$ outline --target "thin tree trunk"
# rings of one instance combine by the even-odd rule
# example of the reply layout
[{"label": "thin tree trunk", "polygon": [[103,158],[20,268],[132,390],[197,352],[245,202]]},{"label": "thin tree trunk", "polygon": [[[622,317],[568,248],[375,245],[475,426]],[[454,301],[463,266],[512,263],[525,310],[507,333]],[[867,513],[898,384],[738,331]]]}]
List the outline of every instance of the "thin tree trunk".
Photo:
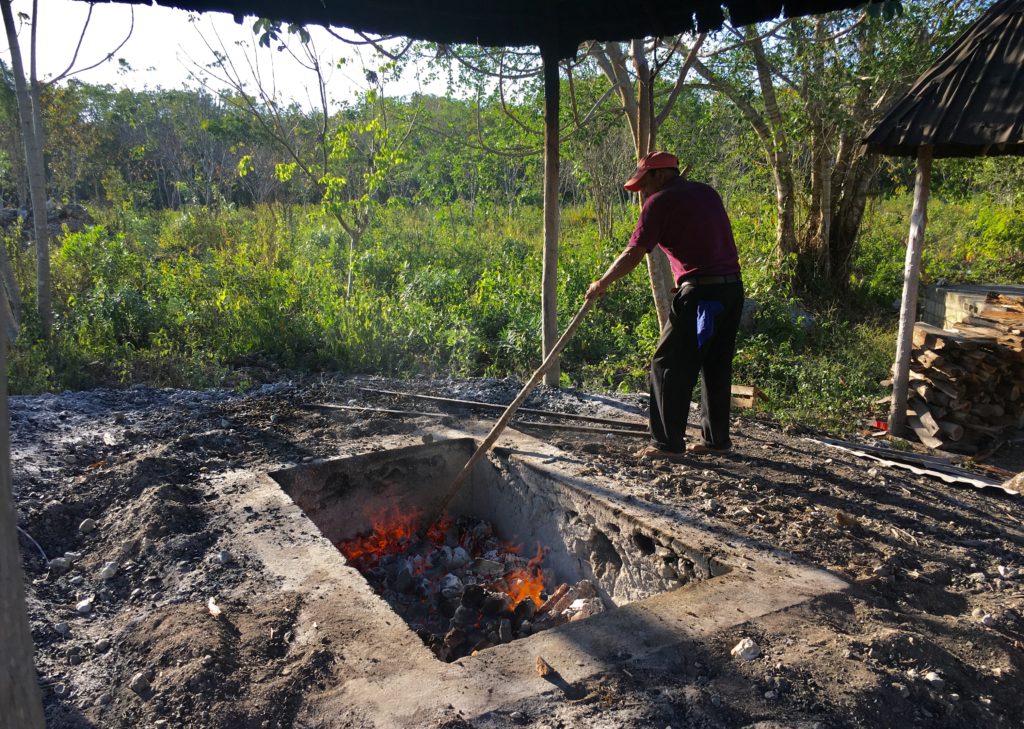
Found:
[{"label": "thin tree trunk", "polygon": [[[632,43],[634,64],[638,80],[638,93],[636,110],[638,138],[637,161],[647,154],[655,150],[657,128],[655,124],[653,100],[654,82],[642,40],[634,40]],[[660,247],[655,247],[646,257],[651,290],[658,317],[660,330],[664,330],[669,320],[674,282],[667,257]]]},{"label": "thin tree trunk", "polygon": [[854,251],[860,226],[866,206],[872,181],[880,167],[881,161],[878,155],[867,156],[862,154],[853,164],[848,172],[842,196],[835,208],[835,212],[829,232],[829,251],[830,279],[839,294],[848,288]]},{"label": "thin tree trunk", "polygon": [[[9,319],[7,323],[7,332],[0,330],[0,337],[6,336],[12,343],[18,332],[22,301],[18,287],[5,246],[0,242],[0,283],[4,287],[2,305],[6,307],[7,315]],[[5,371],[0,370],[0,375]]]},{"label": "thin tree trunk", "polygon": [[48,231],[46,209],[46,192],[45,169],[42,151],[42,125],[34,123],[32,92],[38,93],[37,84],[31,92],[27,83],[10,0],[0,0],[0,6],[10,49],[22,138],[25,153],[32,209],[37,258],[37,306],[44,338],[49,339],[52,323],[52,315]]},{"label": "thin tree trunk", "polygon": [[927,219],[927,204],[929,195],[933,149],[931,145],[923,145],[919,149],[912,214],[905,261],[904,284],[897,342],[897,351],[893,374],[893,393],[888,423],[890,432],[895,435],[904,435],[907,428],[907,407],[909,383],[909,372],[914,324],[916,320],[917,298],[922,250]]},{"label": "thin tree trunk", "polygon": [[[44,723],[41,699],[33,658],[33,647],[25,604],[24,578],[19,555],[15,511],[11,488],[8,403],[6,374],[0,380],[0,647],[0,725],[20,729],[43,729]],[[0,372],[6,373],[7,336],[0,336]],[[8,331],[10,324],[4,311],[2,331]],[[9,5],[4,1],[4,6],[9,13]]]},{"label": "thin tree trunk", "polygon": [[759,35],[755,27],[748,27],[746,34],[755,60],[755,67],[765,109],[765,115],[770,131],[770,143],[769,156],[776,185],[778,254],[780,263],[790,254],[798,252],[798,243],[795,228],[795,190],[793,180],[791,155],[775,90],[770,67]]},{"label": "thin tree trunk", "polygon": [[[542,48],[545,96],[543,115],[544,119],[544,217],[543,240],[542,292],[541,303],[543,359],[547,359],[559,337],[557,315],[557,271],[560,217],[558,194],[559,174],[559,120],[560,88],[558,59],[554,46]],[[560,381],[560,361],[556,358],[543,377],[544,384],[556,388]]]}]

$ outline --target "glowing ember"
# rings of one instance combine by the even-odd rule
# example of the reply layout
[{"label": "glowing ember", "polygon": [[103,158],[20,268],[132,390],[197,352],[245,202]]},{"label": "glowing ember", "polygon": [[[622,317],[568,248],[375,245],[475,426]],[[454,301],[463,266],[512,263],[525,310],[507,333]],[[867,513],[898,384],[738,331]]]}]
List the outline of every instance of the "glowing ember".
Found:
[{"label": "glowing ember", "polygon": [[562,585],[550,595],[546,593],[545,578],[552,579],[543,567],[546,551],[538,545],[534,557],[528,560],[520,554],[522,547],[499,540],[489,523],[463,516],[454,520],[446,516],[431,528],[424,540],[416,536],[422,512],[392,509],[378,515],[370,532],[340,542],[336,545],[372,586],[411,626],[440,659],[449,661],[604,609],[592,585],[584,581],[574,587]]},{"label": "glowing ember", "polygon": [[403,552],[408,549],[416,537],[416,525],[419,515],[419,510],[400,512],[396,509],[390,509],[374,518],[372,531],[368,534],[361,535],[339,542],[337,546],[347,559],[361,571],[375,568],[381,559],[386,556]]}]

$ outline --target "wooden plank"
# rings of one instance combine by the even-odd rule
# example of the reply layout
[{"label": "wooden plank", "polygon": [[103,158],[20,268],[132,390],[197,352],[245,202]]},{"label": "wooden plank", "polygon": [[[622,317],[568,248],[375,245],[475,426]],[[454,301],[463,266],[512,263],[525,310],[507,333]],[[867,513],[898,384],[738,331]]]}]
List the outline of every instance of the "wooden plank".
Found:
[{"label": "wooden plank", "polygon": [[930,368],[937,365],[942,365],[946,363],[946,359],[940,354],[933,350],[924,350],[914,359],[925,368]]},{"label": "wooden plank", "polygon": [[935,436],[940,432],[940,428],[934,417],[930,411],[926,403],[919,399],[915,398],[910,398],[908,404],[929,436]]},{"label": "wooden plank", "polygon": [[942,447],[943,442],[932,435],[919,418],[916,416],[907,416],[906,421],[908,426],[913,432],[921,443],[927,447],[933,449],[938,449]]},{"label": "wooden plank", "polygon": [[958,322],[953,325],[958,331],[971,337],[976,337],[991,338],[997,341],[1005,332],[993,327],[981,326],[977,326],[961,322]]},{"label": "wooden plank", "polygon": [[751,409],[755,408],[758,401],[762,400],[767,401],[767,396],[760,389],[755,386],[745,385],[732,385],[731,390],[731,404],[733,408],[744,409]]}]

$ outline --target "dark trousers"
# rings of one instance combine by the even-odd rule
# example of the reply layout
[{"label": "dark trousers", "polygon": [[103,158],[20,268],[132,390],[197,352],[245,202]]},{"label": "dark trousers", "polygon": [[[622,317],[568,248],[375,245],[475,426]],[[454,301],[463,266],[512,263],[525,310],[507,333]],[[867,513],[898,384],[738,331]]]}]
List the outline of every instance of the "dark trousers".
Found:
[{"label": "dark trousers", "polygon": [[685,430],[693,391],[699,373],[702,379],[702,427],[704,443],[713,448],[730,448],[729,422],[731,399],[732,364],[744,297],[742,282],[708,285],[682,284],[673,300],[668,324],[663,332],[651,364],[650,426],[653,444],[659,449],[672,452],[685,452]]}]

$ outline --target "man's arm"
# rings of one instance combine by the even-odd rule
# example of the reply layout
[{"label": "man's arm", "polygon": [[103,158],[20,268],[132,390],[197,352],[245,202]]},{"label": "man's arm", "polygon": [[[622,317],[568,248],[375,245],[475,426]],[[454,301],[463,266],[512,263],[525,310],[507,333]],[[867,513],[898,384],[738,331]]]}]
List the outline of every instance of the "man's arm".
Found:
[{"label": "man's arm", "polygon": [[639,246],[634,246],[626,248],[615,260],[599,280],[593,282],[586,293],[586,298],[590,299],[602,296],[611,283],[627,275],[637,266],[647,253],[646,249]]}]

